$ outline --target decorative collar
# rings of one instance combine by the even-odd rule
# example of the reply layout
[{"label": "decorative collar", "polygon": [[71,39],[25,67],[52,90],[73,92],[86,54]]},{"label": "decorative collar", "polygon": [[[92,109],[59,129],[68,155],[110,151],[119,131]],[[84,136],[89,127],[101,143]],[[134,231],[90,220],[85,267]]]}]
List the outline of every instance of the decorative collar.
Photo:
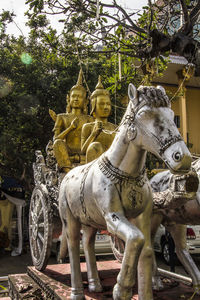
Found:
[{"label": "decorative collar", "polygon": [[139,187],[143,187],[143,186],[147,180],[145,166],[138,176],[134,177],[123,171],[113,166],[111,162],[109,160],[105,155],[103,155],[98,159],[98,163],[99,167],[103,174],[113,182],[116,183],[130,183],[138,186]]}]

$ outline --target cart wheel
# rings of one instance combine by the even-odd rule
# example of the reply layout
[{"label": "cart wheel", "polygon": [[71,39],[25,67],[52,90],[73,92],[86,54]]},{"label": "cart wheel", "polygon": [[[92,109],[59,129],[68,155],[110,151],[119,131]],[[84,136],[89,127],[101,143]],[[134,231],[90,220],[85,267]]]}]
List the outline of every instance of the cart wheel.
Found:
[{"label": "cart wheel", "polygon": [[29,232],[30,246],[33,263],[37,270],[44,270],[48,262],[49,257],[51,253],[52,235],[52,215],[50,209],[50,204],[48,204],[48,195],[44,188],[37,186],[33,191],[30,204],[29,219]]},{"label": "cart wheel", "polygon": [[123,257],[124,253],[125,245],[124,241],[117,237],[118,236],[112,236],[111,234],[110,239],[111,247],[114,255],[116,259],[120,262],[122,262]]}]

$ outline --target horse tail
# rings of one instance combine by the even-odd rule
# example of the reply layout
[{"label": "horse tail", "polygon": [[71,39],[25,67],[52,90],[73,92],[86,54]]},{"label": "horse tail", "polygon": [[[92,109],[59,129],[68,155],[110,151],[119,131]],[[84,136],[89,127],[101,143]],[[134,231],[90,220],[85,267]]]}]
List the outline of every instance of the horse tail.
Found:
[{"label": "horse tail", "polygon": [[62,230],[62,237],[60,245],[59,254],[59,262],[61,262],[62,263],[65,259],[68,253],[68,248],[67,239],[65,227],[63,225]]}]

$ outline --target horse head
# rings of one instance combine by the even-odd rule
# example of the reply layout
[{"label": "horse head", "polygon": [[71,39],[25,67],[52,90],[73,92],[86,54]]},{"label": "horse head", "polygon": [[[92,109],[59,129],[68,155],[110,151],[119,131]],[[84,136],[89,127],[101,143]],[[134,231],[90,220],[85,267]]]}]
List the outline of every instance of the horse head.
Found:
[{"label": "horse head", "polygon": [[131,84],[129,85],[128,94],[130,99],[129,110],[124,122],[128,125],[127,134],[128,139],[139,145],[144,149],[154,154],[163,160],[172,173],[185,173],[189,171],[192,159],[190,153],[181,136],[174,122],[174,114],[171,108],[170,101],[163,87],[159,86],[155,87],[151,86],[141,86],[137,89]]}]

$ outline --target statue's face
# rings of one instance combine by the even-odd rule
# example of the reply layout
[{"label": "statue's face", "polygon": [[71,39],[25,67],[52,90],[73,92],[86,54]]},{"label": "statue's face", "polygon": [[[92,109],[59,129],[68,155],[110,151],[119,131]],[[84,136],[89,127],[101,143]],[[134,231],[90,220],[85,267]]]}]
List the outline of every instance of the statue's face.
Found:
[{"label": "statue's face", "polygon": [[104,117],[104,118],[109,116],[111,111],[111,104],[110,97],[106,95],[99,95],[98,97],[97,95],[96,108],[96,112],[95,110],[96,116],[97,117]]},{"label": "statue's face", "polygon": [[85,95],[83,91],[78,89],[74,89],[74,91],[73,89],[70,95],[70,104],[71,108],[80,108],[82,109],[84,105],[85,99]]}]

